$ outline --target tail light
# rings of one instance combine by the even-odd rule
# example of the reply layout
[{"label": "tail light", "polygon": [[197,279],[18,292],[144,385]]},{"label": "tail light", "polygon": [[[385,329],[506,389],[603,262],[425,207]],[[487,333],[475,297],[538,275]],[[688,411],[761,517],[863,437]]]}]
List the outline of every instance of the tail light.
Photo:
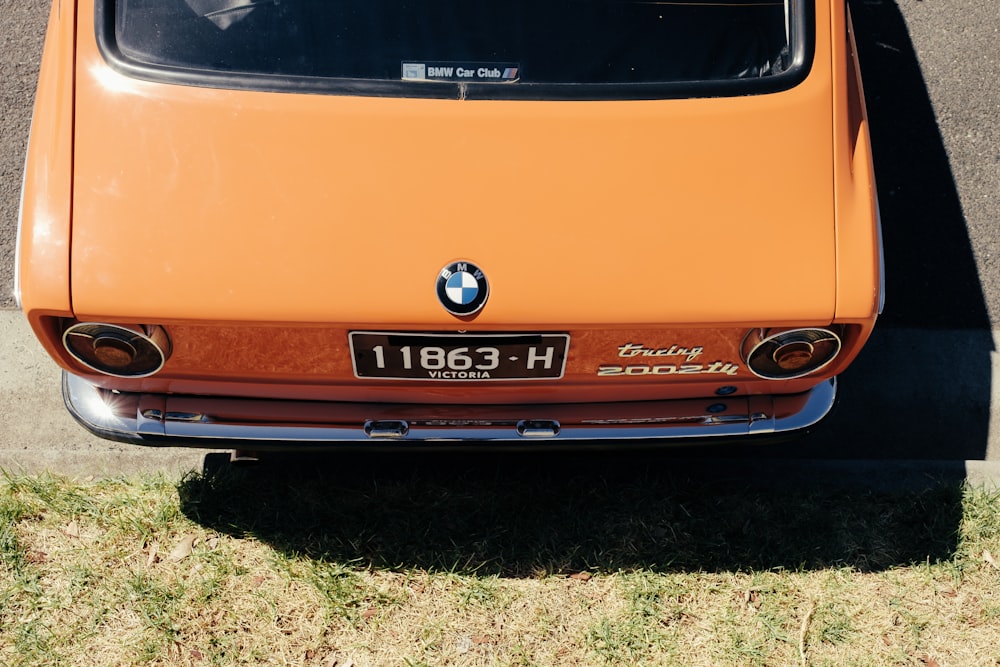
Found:
[{"label": "tail light", "polygon": [[110,376],[126,378],[139,378],[153,375],[162,368],[170,353],[170,343],[165,331],[160,326],[132,326],[97,323],[78,323],[67,328],[63,335],[63,345],[74,359],[88,368]]},{"label": "tail light", "polygon": [[826,366],[835,359],[841,349],[841,340],[839,335],[832,330],[823,328],[802,328],[804,329],[778,330],[754,329],[747,334],[742,346],[742,356],[750,371],[761,378],[779,380],[799,378],[815,372]]}]

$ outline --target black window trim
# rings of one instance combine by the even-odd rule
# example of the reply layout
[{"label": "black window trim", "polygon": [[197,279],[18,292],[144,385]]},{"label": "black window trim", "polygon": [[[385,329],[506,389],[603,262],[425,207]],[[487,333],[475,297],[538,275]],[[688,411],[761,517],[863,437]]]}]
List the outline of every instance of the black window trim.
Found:
[{"label": "black window trim", "polygon": [[345,96],[433,99],[558,101],[617,101],[750,96],[781,92],[795,87],[807,78],[813,65],[816,39],[814,0],[791,0],[789,7],[789,25],[792,45],[791,66],[781,73],[764,77],[728,80],[655,83],[578,84],[550,83],[468,83],[315,77],[288,75],[274,75],[186,68],[146,63],[128,58],[118,48],[115,29],[116,0],[96,0],[95,5],[96,38],[101,55],[115,71],[128,77],[159,83],[244,91],[296,93]]}]

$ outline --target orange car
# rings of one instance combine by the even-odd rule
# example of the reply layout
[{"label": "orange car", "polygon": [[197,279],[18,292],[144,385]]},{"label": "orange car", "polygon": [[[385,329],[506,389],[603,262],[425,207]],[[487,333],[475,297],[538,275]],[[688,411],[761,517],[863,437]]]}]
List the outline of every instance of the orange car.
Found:
[{"label": "orange car", "polygon": [[48,27],[23,188],[17,270],[19,301],[41,343],[63,369],[68,410],[99,436],[136,443],[254,448],[463,440],[516,442],[753,436],[803,430],[823,418],[835,400],[835,381],[868,338],[883,300],[880,230],[864,102],[850,19],[844,0],[749,0],[707,1],[575,0],[399,3],[376,0],[82,0],[54,3]]}]

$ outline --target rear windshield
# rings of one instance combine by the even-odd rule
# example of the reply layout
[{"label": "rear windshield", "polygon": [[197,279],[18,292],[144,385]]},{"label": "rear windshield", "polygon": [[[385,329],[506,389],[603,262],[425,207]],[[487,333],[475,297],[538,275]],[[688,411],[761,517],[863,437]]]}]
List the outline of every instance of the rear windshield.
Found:
[{"label": "rear windshield", "polygon": [[[628,88],[701,87],[725,95],[727,82],[743,82],[733,93],[753,92],[754,83],[773,79],[802,66],[804,34],[800,0],[688,0],[680,2],[646,0],[188,0],[111,0],[99,9],[99,38],[112,56],[150,74],[158,70],[216,85],[269,88],[291,86],[363,89],[366,82],[390,94],[420,94],[421,84],[443,93],[449,88],[470,86],[488,96],[518,95],[480,87],[532,88],[572,97],[571,89],[589,96],[621,96]],[[759,89],[774,89],[774,83],[764,83]]]}]

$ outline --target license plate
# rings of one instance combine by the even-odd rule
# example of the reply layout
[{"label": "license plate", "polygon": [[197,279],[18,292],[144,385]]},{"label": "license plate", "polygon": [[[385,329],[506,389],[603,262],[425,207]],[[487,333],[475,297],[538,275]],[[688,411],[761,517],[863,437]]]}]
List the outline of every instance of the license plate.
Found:
[{"label": "license plate", "polygon": [[364,379],[400,379],[446,381],[483,381],[557,379],[563,376],[569,342],[569,334],[471,334],[467,335],[377,332],[350,332],[350,343],[355,376]]}]

